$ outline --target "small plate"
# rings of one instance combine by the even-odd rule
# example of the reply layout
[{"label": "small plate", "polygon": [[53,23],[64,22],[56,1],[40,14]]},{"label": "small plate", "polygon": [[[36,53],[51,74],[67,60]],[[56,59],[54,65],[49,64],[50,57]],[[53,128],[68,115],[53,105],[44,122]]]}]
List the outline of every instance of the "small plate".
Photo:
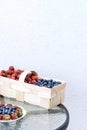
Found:
[{"label": "small plate", "polygon": [[[23,115],[20,117],[16,119],[12,120],[13,119],[7,120],[0,120],[0,122],[4,122],[2,123],[7,122],[8,123],[17,121],[23,118],[24,118],[24,117],[26,114],[26,110],[22,107],[18,105],[16,106],[20,107],[22,109]],[[12,106],[13,106],[17,104],[12,104]]]}]

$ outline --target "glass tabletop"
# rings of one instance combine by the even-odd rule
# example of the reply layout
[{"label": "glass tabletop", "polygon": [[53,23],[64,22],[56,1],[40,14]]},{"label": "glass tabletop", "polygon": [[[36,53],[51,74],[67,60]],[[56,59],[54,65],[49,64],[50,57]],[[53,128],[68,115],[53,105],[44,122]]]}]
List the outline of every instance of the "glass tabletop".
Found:
[{"label": "glass tabletop", "polygon": [[[29,104],[29,103],[17,101],[14,99],[1,96],[0,97],[0,102],[6,104],[10,104],[8,103],[19,105],[23,107],[27,112],[26,116],[22,119],[15,122],[9,123],[0,123],[0,130],[61,130],[63,129],[59,129],[65,123],[66,119],[67,118],[65,109],[63,109],[59,106],[57,106],[49,110],[41,107]],[[69,118],[68,116],[68,122],[66,123],[69,123]]]}]

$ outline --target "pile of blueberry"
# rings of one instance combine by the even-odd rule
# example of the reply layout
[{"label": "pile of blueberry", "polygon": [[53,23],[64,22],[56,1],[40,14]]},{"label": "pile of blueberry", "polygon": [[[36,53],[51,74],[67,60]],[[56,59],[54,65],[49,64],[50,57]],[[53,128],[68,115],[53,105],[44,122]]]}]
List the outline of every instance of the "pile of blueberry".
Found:
[{"label": "pile of blueberry", "polygon": [[16,108],[15,106],[4,106],[0,107],[0,114],[4,115],[5,114],[13,114],[11,113],[15,112]]},{"label": "pile of blueberry", "polygon": [[38,79],[34,84],[34,85],[43,86],[49,88],[51,88],[60,84],[62,83],[59,81],[55,81],[51,79],[48,80],[44,79]]}]

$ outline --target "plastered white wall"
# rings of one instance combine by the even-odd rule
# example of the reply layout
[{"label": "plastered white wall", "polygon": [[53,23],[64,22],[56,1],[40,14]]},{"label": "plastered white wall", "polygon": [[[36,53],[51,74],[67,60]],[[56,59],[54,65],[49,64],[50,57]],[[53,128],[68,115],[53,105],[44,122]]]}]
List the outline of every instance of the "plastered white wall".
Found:
[{"label": "plastered white wall", "polygon": [[[69,107],[72,114],[73,120],[70,126],[70,130],[71,130],[75,123],[73,111],[70,106],[70,102],[72,107],[73,106],[71,102],[76,98],[74,97],[79,97],[79,100],[81,95],[81,102],[83,103],[83,107],[87,101],[86,95],[87,89],[87,33],[87,0],[31,0],[0,0],[0,69],[7,69],[9,65],[12,65],[17,68],[23,68],[21,69],[32,70],[30,69],[36,70],[39,74],[47,77],[59,79],[67,81],[67,85],[68,85],[67,89],[66,100],[65,102],[68,106]],[[75,109],[76,111],[75,115],[79,112]],[[79,105],[79,104],[74,101],[73,104],[75,103]],[[75,126],[73,129],[75,130]]]},{"label": "plastered white wall", "polygon": [[66,0],[60,0],[62,1],[56,0],[21,0],[4,0],[0,0],[0,69],[5,68],[6,68],[10,65],[14,65],[16,68],[33,69],[37,70],[39,73],[45,76],[57,78],[66,80],[75,85],[83,85],[84,82],[87,83],[86,77],[87,75],[87,59],[86,61],[87,53],[87,1],[85,0],[72,0],[74,1]]}]

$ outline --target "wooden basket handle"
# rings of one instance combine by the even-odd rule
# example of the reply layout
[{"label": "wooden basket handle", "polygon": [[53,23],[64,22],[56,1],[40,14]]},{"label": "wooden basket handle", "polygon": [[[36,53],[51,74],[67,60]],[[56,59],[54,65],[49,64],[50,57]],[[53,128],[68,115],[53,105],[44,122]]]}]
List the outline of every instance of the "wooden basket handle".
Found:
[{"label": "wooden basket handle", "polygon": [[33,75],[38,76],[37,72],[33,71],[26,71],[22,72],[19,78],[20,83],[21,82],[24,82],[25,78],[26,78],[27,74],[35,74]]}]

